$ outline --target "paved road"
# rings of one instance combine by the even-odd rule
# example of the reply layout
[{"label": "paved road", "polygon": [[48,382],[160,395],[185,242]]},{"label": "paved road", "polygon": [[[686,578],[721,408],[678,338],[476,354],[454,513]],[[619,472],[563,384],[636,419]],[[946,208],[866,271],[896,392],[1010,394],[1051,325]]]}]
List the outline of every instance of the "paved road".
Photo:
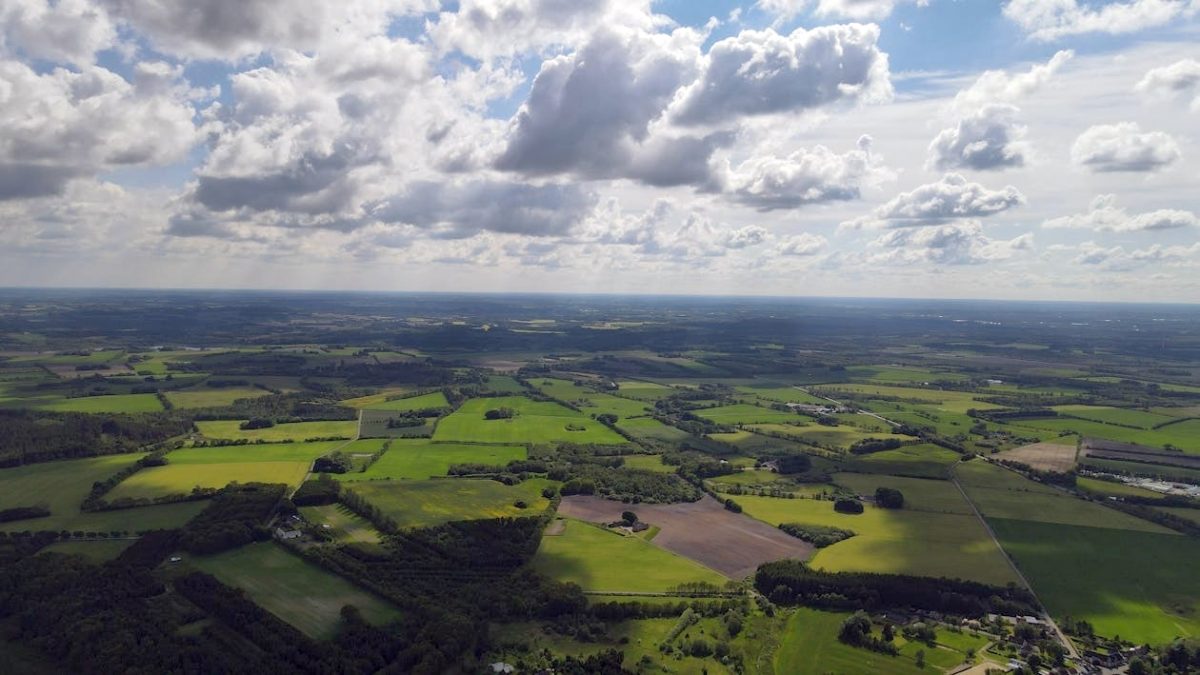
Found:
[{"label": "paved road", "polygon": [[994,532],[958,480],[956,473],[952,470],[952,482],[972,509],[975,514],[989,536],[1004,556],[1009,565],[1022,584],[1030,593],[1041,608],[1044,619],[1058,636],[1060,641],[1073,659],[1079,659],[1079,655],[1073,644],[1053,619],[1027,579],[1000,543]]}]

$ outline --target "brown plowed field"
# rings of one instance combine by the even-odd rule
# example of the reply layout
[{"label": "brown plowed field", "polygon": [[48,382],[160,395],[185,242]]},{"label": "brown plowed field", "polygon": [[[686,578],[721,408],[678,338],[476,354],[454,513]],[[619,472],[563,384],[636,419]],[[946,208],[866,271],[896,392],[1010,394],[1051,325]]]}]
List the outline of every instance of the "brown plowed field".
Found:
[{"label": "brown plowed field", "polygon": [[1038,470],[1065,473],[1071,470],[1076,464],[1076,447],[1072,445],[1065,445],[1049,443],[1036,443],[1000,453],[994,456],[997,459],[1020,462]]},{"label": "brown plowed field", "polygon": [[752,574],[761,563],[787,558],[807,559],[814,549],[811,545],[757,520],[725,510],[720,503],[708,496],[697,502],[676,504],[629,504],[587,496],[571,496],[563,499],[557,511],[562,515],[598,523],[605,523],[620,520],[623,511],[633,510],[643,522],[662,528],[651,543],[691,559],[734,579],[740,579]]}]

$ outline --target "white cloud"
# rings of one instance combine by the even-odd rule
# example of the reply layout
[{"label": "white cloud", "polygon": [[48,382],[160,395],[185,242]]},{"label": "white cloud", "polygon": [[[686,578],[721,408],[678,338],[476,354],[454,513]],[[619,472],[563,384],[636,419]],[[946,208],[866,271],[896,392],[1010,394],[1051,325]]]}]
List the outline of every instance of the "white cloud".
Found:
[{"label": "white cloud", "polygon": [[48,61],[86,66],[92,63],[95,53],[115,45],[117,33],[107,14],[86,0],[5,0],[0,6],[0,52],[9,51]]},{"label": "white cloud", "polygon": [[1056,52],[1045,64],[1036,64],[1026,72],[1011,74],[1003,70],[989,70],[980,75],[970,86],[956,94],[953,103],[953,108],[961,113],[970,113],[987,104],[998,103],[1015,103],[1020,99],[1037,91],[1053,78],[1074,56],[1073,50],[1063,50]]},{"label": "white cloud", "polygon": [[928,166],[938,170],[968,169],[973,170],[993,170],[1024,166],[1029,151],[1021,139],[1025,136],[1025,127],[1016,121],[1019,111],[1017,107],[1004,104],[990,104],[984,106],[976,113],[960,119],[957,126],[942,130],[930,144]]},{"label": "white cloud", "polygon": [[770,29],[759,31],[748,30],[716,42],[702,61],[700,78],[679,92],[670,112],[671,119],[680,125],[721,124],[752,116],[800,111],[837,102],[856,102],[873,103],[889,100],[892,95],[887,55],[878,48],[879,28],[873,25],[851,24],[818,27],[810,30],[798,29],[785,36]]},{"label": "white cloud", "polygon": [[959,174],[949,173],[937,182],[923,185],[909,192],[902,193],[888,202],[875,209],[867,216],[842,223],[844,229],[879,228],[898,228],[939,224],[959,219],[985,217],[997,214],[1024,204],[1026,199],[1015,187],[1007,186],[1001,190],[991,190],[978,183],[970,182]]},{"label": "white cloud", "polygon": [[1167,24],[1177,18],[1194,15],[1197,7],[1188,0],[1126,0],[1099,5],[1082,4],[1077,0],[1010,0],[1003,10],[1005,16],[1019,25],[1033,40],[1050,41],[1073,35],[1092,33],[1122,34],[1135,32]]},{"label": "white cloud", "polygon": [[1010,240],[998,240],[987,237],[978,221],[964,222],[888,231],[869,243],[869,247],[879,252],[867,256],[871,263],[955,265],[981,264],[1005,260],[1013,257],[1020,252],[1032,250],[1033,236],[1027,233]]},{"label": "white cloud", "polygon": [[1107,269],[1119,270],[1134,269],[1153,264],[1158,265],[1174,265],[1195,266],[1200,264],[1200,242],[1188,246],[1182,245],[1165,246],[1156,244],[1147,248],[1128,251],[1123,246],[1104,247],[1089,241],[1081,244],[1077,247],[1078,253],[1072,260],[1073,264],[1089,266],[1100,266]]},{"label": "white cloud", "polygon": [[805,232],[793,236],[781,239],[775,249],[779,255],[804,257],[815,255],[827,247],[828,240],[822,236]]},{"label": "white cloud", "polygon": [[[863,21],[868,20],[880,20],[888,17],[897,5],[907,0],[818,0],[813,12],[817,16],[823,18],[831,17]],[[792,18],[807,10],[811,4],[811,0],[759,0],[758,7],[785,20]],[[915,0],[915,5],[928,6],[928,0]]]},{"label": "white cloud", "polygon": [[1143,133],[1136,122],[1124,122],[1115,124],[1092,126],[1082,133],[1073,144],[1071,151],[1072,160],[1077,164],[1098,172],[1152,172],[1169,166],[1181,157],[1181,152],[1176,142],[1169,134],[1157,131]]},{"label": "white cloud", "polygon": [[794,208],[807,204],[858,199],[865,185],[875,185],[893,177],[871,153],[871,137],[863,136],[859,141],[857,149],[843,154],[838,154],[821,145],[808,149],[800,149],[784,157],[766,156],[748,159],[732,170],[727,170],[723,180],[723,188],[733,200],[765,211]]},{"label": "white cloud", "polygon": [[77,72],[60,68],[41,74],[20,62],[0,60],[0,200],[60,193],[68,180],[116,167],[166,164],[181,159],[198,140],[188,91],[176,84],[173,70],[142,63],[133,84],[103,68],[89,67]]},{"label": "white cloud", "polygon": [[1200,226],[1200,218],[1190,211],[1171,209],[1162,209],[1131,215],[1125,209],[1117,207],[1115,194],[1097,196],[1091,203],[1087,213],[1070,215],[1048,220],[1042,223],[1043,228],[1060,228],[1083,229],[1106,232],[1122,232],[1155,231]]},{"label": "white cloud", "polygon": [[1139,81],[1135,88],[1136,91],[1166,97],[1192,98],[1191,109],[1195,112],[1200,111],[1200,61],[1188,58],[1163,67],[1152,69]]}]

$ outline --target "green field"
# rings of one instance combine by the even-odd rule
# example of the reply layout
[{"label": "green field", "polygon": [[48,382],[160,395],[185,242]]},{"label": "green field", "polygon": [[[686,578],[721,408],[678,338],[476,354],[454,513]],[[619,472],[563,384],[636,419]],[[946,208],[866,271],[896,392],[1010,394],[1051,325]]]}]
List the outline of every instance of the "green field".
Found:
[{"label": "green field", "polygon": [[656,401],[674,393],[674,389],[669,386],[652,382],[629,380],[622,380],[617,382],[619,395],[624,397],[650,401]]},{"label": "green field", "polygon": [[878,452],[860,456],[849,461],[855,470],[873,473],[890,473],[929,477],[947,477],[951,467],[962,458],[957,452],[928,443],[902,446],[898,449]]},{"label": "green field", "polygon": [[[1010,567],[977,518],[959,513],[966,505],[951,508],[956,513],[939,513],[912,509],[888,510],[868,505],[863,514],[851,515],[835,512],[831,501],[808,499],[785,499],[740,495],[737,500],[747,514],[770,524],[797,523],[837,527],[855,532],[856,536],[818,551],[811,563],[815,568],[833,571],[857,571],[960,578],[1002,585],[1016,579]],[[867,477],[877,482],[880,477]]]},{"label": "green field", "polygon": [[[463,403],[458,410],[440,421],[434,435],[434,440],[443,441],[496,443],[544,443],[567,442],[616,445],[626,443],[625,439],[598,422],[570,409],[553,402],[537,402],[525,397],[512,396],[471,399]],[[484,415],[488,410],[510,408],[517,411],[517,416],[510,419],[487,420]]]},{"label": "green field", "polygon": [[647,415],[649,406],[646,402],[619,397],[604,393],[600,393],[586,387],[578,386],[573,381],[551,378],[536,378],[530,382],[548,396],[579,407],[586,415],[613,414],[623,418]]},{"label": "green field", "polygon": [[1061,414],[1093,421],[1116,425],[1133,426],[1145,429],[1151,429],[1156,426],[1171,421],[1173,417],[1143,411],[1102,406],[1076,405],[1061,405],[1052,408]]},{"label": "green field", "polygon": [[508,376],[488,376],[485,384],[486,388],[492,391],[502,393],[520,394],[526,390],[515,378]]},{"label": "green field", "polygon": [[307,443],[252,444],[236,446],[185,448],[169,453],[166,466],[145,468],[123,481],[108,494],[109,501],[121,498],[149,498],[191,492],[194,487],[220,488],[234,481],[242,483],[256,482],[279,483],[296,486],[303,480],[315,459],[345,445],[342,440]]},{"label": "green field", "polygon": [[137,413],[158,412],[163,410],[162,404],[154,394],[118,394],[114,395],[92,396],[60,399],[56,401],[35,405],[38,410],[58,412],[103,413]]},{"label": "green field", "polygon": [[875,382],[904,384],[909,383],[916,384],[939,381],[960,381],[968,379],[968,376],[953,372],[936,371],[908,366],[882,365],[863,365],[861,366],[850,366],[846,370],[852,378],[868,380]]},{"label": "green field", "polygon": [[[515,486],[506,486],[493,480],[459,479],[442,479],[418,481],[378,480],[353,483],[345,486],[380,509],[395,521],[400,528],[427,527],[454,521],[541,515],[549,506],[549,500],[541,495],[542,489],[555,484],[547,479],[528,479]],[[522,509],[515,506],[516,501],[524,501],[528,507]]]},{"label": "green field", "polygon": [[664,473],[674,473],[678,467],[662,463],[662,455],[627,455],[623,457],[625,468],[654,471]]},{"label": "green field", "polygon": [[[832,672],[841,675],[873,675],[877,673],[916,675],[947,669],[965,661],[967,649],[974,648],[979,652],[988,640],[974,637],[939,630],[939,647],[935,648],[917,644],[904,644],[904,638],[897,636],[896,643],[902,653],[898,656],[890,656],[844,644],[836,638],[842,624],[849,614],[799,608],[788,619],[774,659],[775,672],[799,675],[825,675]],[[926,668],[917,667],[914,655],[918,649],[926,652]]]},{"label": "green field", "polygon": [[682,430],[665,424],[651,417],[641,417],[620,419],[617,424],[619,428],[638,439],[655,440],[669,442],[675,442],[688,438],[689,434]]},{"label": "green field", "polygon": [[1186,420],[1153,430],[1134,429],[1085,420],[1068,418],[1021,419],[1019,424],[1010,424],[1014,427],[1026,427],[1057,432],[1068,431],[1084,436],[1138,444],[1159,448],[1166,444],[1170,444],[1190,454],[1200,454],[1200,419]]},{"label": "green field", "polygon": [[448,408],[450,405],[443,392],[439,391],[422,395],[370,403],[362,407],[366,409],[405,412],[417,410],[439,408]]},{"label": "green field", "polygon": [[434,443],[427,439],[397,439],[392,441],[388,451],[364,472],[354,472],[334,475],[338,480],[351,481],[371,480],[380,478],[411,479],[423,479],[448,475],[447,471],[452,464],[474,463],[503,466],[512,461],[527,458],[527,449],[523,446],[468,445],[449,443]]},{"label": "green field", "polygon": [[236,400],[254,398],[269,395],[268,391],[252,387],[198,387],[183,390],[166,392],[165,396],[176,409],[189,409],[215,407],[222,407],[232,405]]},{"label": "green field", "polygon": [[[887,438],[898,437],[893,434],[866,431],[854,426],[840,426],[832,427],[821,425],[796,426],[785,424],[763,424],[750,426],[751,430],[777,434],[781,434],[800,442],[827,448],[845,450],[858,441],[873,438]],[[897,436],[902,439],[908,439],[908,436]]]},{"label": "green field", "polygon": [[1196,509],[1184,507],[1154,507],[1156,510],[1176,516],[1200,525],[1200,509]]},{"label": "green field", "polygon": [[400,611],[387,602],[316,566],[286,551],[272,541],[253,544],[218,555],[190,559],[191,564],[227,584],[245,590],[253,601],[315,639],[328,639],[335,635],[341,621],[340,612],[344,605],[355,605],[368,622],[380,625],[399,618]]},{"label": "green field", "polygon": [[793,412],[785,412],[748,404],[735,404],[691,411],[698,416],[716,423],[728,425],[751,424],[764,424],[798,422],[806,419]]},{"label": "green field", "polygon": [[949,481],[881,475],[872,475],[852,473],[838,473],[833,476],[834,483],[846,487],[859,495],[873,496],[877,487],[888,487],[900,490],[905,497],[904,510],[925,511],[940,513],[970,515],[974,512],[956,487]]},{"label": "green field", "polygon": [[587,591],[662,592],[686,582],[705,582],[722,585],[728,580],[718,573],[687,559],[657,547],[636,536],[623,536],[586,522],[568,519],[561,534],[544,537],[533,563],[535,569],[558,581],[577,583]]},{"label": "green field", "polygon": [[292,441],[303,441],[313,438],[354,438],[357,434],[357,420],[341,421],[319,421],[278,424],[270,428],[247,430],[240,429],[241,421],[233,420],[220,420],[218,421],[200,421],[194,422],[201,434],[208,438],[237,440],[244,439],[253,441],[258,440],[269,442]]},{"label": "green field", "polygon": [[1200,576],[1195,574],[1196,561],[1200,559],[1200,542],[1193,538],[1134,531],[988,518],[1006,551],[1014,558],[1054,617],[1070,616],[1090,620],[1099,634],[1123,638],[1138,643],[1164,644],[1177,636],[1200,636]]},{"label": "green field", "polygon": [[304,519],[317,527],[321,527],[339,543],[380,543],[381,535],[370,522],[357,515],[341,504],[330,504],[330,505],[299,507],[299,512]]},{"label": "green field", "polygon": [[739,392],[750,394],[769,401],[776,401],[788,403],[800,403],[820,405],[829,404],[827,400],[812,395],[796,387],[768,386],[759,387],[742,385],[734,388]]},{"label": "green field", "polygon": [[1111,496],[1160,497],[1159,493],[1143,488],[1123,483],[1113,482],[1084,477],[1077,477],[1075,486],[1081,491],[1100,496]]},{"label": "green field", "polygon": [[1035,521],[1040,522],[1175,534],[1166,528],[1098,504],[1071,496],[1064,492],[1028,480],[1009,470],[977,460],[956,466],[957,473],[970,498],[985,517]]},{"label": "green field", "polygon": [[972,408],[979,409],[992,409],[1000,406],[975,400],[976,394],[968,392],[910,387],[864,384],[835,384],[818,387],[820,393],[828,395],[832,398],[840,400],[839,393],[857,394],[857,398],[869,398],[873,396],[890,397],[923,404],[936,411],[961,414]]}]

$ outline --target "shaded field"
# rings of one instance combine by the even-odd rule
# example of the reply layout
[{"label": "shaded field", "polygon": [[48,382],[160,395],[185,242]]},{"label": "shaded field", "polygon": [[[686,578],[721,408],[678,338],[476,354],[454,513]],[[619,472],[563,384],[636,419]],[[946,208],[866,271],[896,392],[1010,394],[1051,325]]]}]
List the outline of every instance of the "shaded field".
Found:
[{"label": "shaded field", "polygon": [[82,556],[89,561],[96,563],[102,563],[116,558],[136,540],[130,539],[110,539],[108,540],[73,540],[56,542],[42,549],[40,553],[50,552]]},{"label": "shaded field", "polygon": [[874,473],[891,473],[939,478],[947,477],[952,466],[961,460],[961,455],[951,450],[926,443],[903,446],[897,449],[867,454],[848,461],[848,465],[859,471]]},{"label": "shaded field", "polygon": [[341,504],[331,504],[319,506],[302,507],[298,509],[303,518],[314,525],[321,527],[339,543],[380,543],[381,535],[370,522],[357,515]]},{"label": "shaded field", "polygon": [[813,549],[809,544],[743,515],[731,513],[709,496],[695,503],[630,505],[595,497],[572,496],[564,498],[559,507],[560,514],[597,523],[605,523],[619,520],[623,511],[632,509],[643,522],[662,528],[653,540],[653,544],[683,556],[737,580],[750,574],[762,563],[785,558],[807,559]]},{"label": "shaded field", "polygon": [[448,408],[450,404],[441,390],[418,396],[373,402],[361,407],[373,410],[382,410],[402,412],[434,408]]},{"label": "shaded field", "polygon": [[535,569],[558,581],[577,583],[586,590],[598,591],[645,592],[665,592],[683,583],[700,582],[723,585],[727,580],[719,574],[693,561],[660,548],[636,536],[624,536],[580,520],[567,520],[565,528],[558,535],[544,537],[532,565]]},{"label": "shaded field", "polygon": [[[464,402],[458,410],[440,421],[434,434],[434,439],[440,441],[499,443],[539,443],[568,442],[616,445],[627,443],[625,439],[600,423],[568,408],[552,402],[536,402],[525,397],[514,396],[473,399]],[[515,418],[489,420],[484,417],[487,411],[500,408],[510,408],[518,411]]]},{"label": "shaded field", "polygon": [[1009,470],[977,460],[957,466],[958,474],[970,498],[985,517],[1033,521],[1069,525],[1135,530],[1174,535],[1173,531],[1155,524],[1031,481]]},{"label": "shaded field", "polygon": [[364,472],[334,474],[334,478],[345,481],[358,481],[382,478],[411,479],[423,479],[446,476],[452,464],[474,463],[498,466],[503,466],[512,461],[527,458],[527,449],[523,446],[468,445],[449,443],[435,443],[426,439],[397,439],[392,441],[388,451]]},{"label": "shaded field", "polygon": [[1151,490],[1123,483],[1095,479],[1081,476],[1076,479],[1076,488],[1084,492],[1100,496],[1127,496],[1156,498],[1162,495]]},{"label": "shaded field", "polygon": [[1195,561],[1200,559],[1200,541],[1193,538],[1135,531],[989,518],[990,524],[1007,552],[1013,557],[1051,613],[1057,617],[1069,616],[1090,620],[1099,634],[1120,637],[1137,643],[1163,644],[1178,636],[1200,635],[1200,576],[1195,575]]},{"label": "shaded field", "polygon": [[1038,470],[1065,473],[1074,468],[1076,461],[1076,448],[1072,445],[1052,443],[1035,443],[1010,450],[996,455],[997,459],[1020,462]]},{"label": "shaded field", "polygon": [[[542,496],[541,491],[555,483],[544,479],[529,479],[515,486],[507,486],[492,480],[458,479],[436,479],[419,481],[384,480],[364,481],[346,485],[349,489],[380,509],[402,528],[425,527],[456,521],[539,515],[549,506],[549,500]],[[525,502],[526,508],[515,506],[518,501]]]},{"label": "shaded field", "polygon": [[400,617],[400,612],[394,606],[338,577],[287,552],[273,542],[261,542],[213,556],[193,558],[189,561],[195,567],[216,577],[224,583],[243,589],[255,603],[314,638],[327,639],[335,635],[341,621],[340,612],[343,605],[355,605],[367,622],[380,625]]},{"label": "shaded field", "polygon": [[1017,581],[1002,552],[991,539],[976,516],[957,512],[964,510],[965,502],[951,514],[911,509],[890,510],[868,505],[862,514],[851,515],[835,512],[831,501],[808,499],[781,499],[768,497],[740,496],[736,498],[746,513],[769,524],[794,523],[835,527],[855,532],[856,536],[817,551],[811,563],[815,568],[833,571],[856,571],[959,578],[1001,585]]},{"label": "shaded field", "polygon": [[42,403],[35,406],[38,410],[61,412],[101,413],[135,413],[156,412],[164,410],[162,404],[154,394],[116,394],[112,395],[66,398],[52,402]]},{"label": "shaded field", "polygon": [[357,434],[357,422],[353,420],[341,421],[319,421],[279,424],[269,428],[248,430],[240,428],[241,421],[233,420],[220,420],[216,421],[199,421],[194,423],[203,436],[213,439],[280,441],[302,441],[313,438],[354,438]]},{"label": "shaded field", "polygon": [[250,387],[201,387],[192,389],[166,392],[165,396],[176,409],[188,409],[214,407],[222,407],[232,405],[236,400],[254,398],[269,395],[268,391],[262,389]]}]

